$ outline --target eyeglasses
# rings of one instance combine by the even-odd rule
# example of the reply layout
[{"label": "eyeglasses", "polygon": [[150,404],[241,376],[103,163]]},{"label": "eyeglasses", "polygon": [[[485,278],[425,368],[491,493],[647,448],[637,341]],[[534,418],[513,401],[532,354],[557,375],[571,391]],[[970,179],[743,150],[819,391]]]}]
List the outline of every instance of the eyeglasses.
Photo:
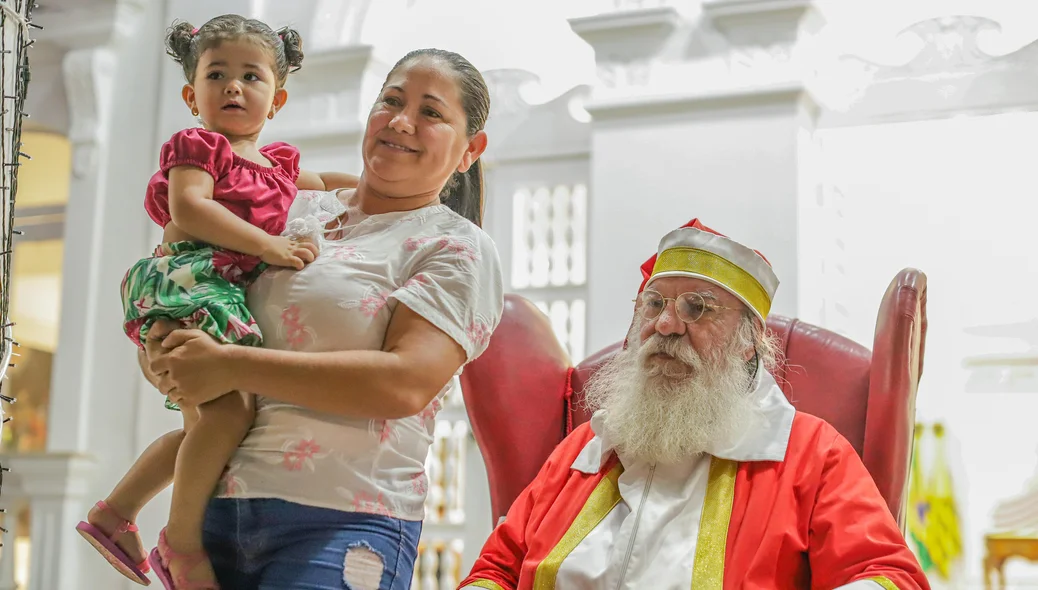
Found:
[{"label": "eyeglasses", "polygon": [[686,323],[695,323],[705,316],[707,317],[722,310],[735,309],[728,307],[709,303],[702,294],[695,292],[689,292],[683,293],[674,298],[663,297],[659,292],[647,290],[642,292],[636,300],[639,311],[643,319],[650,321],[657,319],[667,306],[669,301],[674,301],[677,318]]}]

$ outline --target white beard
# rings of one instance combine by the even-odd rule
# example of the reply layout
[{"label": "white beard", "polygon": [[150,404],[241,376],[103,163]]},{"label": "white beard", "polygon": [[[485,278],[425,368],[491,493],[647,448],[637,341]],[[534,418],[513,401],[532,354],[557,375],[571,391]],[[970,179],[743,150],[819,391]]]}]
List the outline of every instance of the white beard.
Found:
[{"label": "white beard", "polygon": [[[586,403],[593,409],[602,409],[604,416],[604,435],[626,457],[651,463],[673,463],[700,455],[712,447],[735,439],[742,433],[755,427],[764,418],[750,391],[753,373],[743,355],[752,339],[750,325],[744,322],[732,339],[711,358],[705,359],[695,352],[684,337],[666,337],[655,334],[639,345],[635,326],[628,338],[628,347],[599,369],[585,387]],[[675,360],[662,364],[649,361],[649,356],[659,352],[670,354]]]}]

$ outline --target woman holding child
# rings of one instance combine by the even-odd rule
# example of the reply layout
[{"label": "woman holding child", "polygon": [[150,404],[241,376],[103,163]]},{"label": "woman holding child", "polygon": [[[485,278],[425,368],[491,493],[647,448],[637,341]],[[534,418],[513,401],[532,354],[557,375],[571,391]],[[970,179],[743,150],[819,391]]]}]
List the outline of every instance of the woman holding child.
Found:
[{"label": "woman holding child", "polygon": [[[480,73],[462,56],[438,49],[411,52],[393,66],[370,112],[362,145],[363,171],[354,188],[330,192],[302,192],[289,203],[276,256],[268,253],[270,267],[247,285],[247,306],[263,345],[243,346],[172,314],[155,319],[145,337],[144,371],[170,402],[205,413],[207,407],[233,395],[235,407],[255,401],[251,425],[234,452],[205,511],[201,546],[190,546],[191,535],[162,537],[152,563],[166,587],[241,589],[405,589],[410,586],[428,486],[423,472],[436,414],[455,374],[484,350],[503,310],[502,278],[495,245],[479,227],[484,206],[480,156],[488,143],[483,128],[489,113],[489,93]],[[127,484],[130,473],[107,500],[113,522],[90,521],[131,565],[143,562],[143,548],[131,522],[142,506],[168,482],[154,466],[149,483]],[[209,52],[257,45],[250,36],[224,34],[215,44],[204,41],[211,21],[196,31],[186,51],[201,64]],[[349,183],[344,176],[299,172],[296,158],[295,188],[331,188]],[[159,439],[138,461],[168,466],[171,443]],[[206,164],[186,163],[221,181]],[[263,255],[256,245],[246,254]]]}]

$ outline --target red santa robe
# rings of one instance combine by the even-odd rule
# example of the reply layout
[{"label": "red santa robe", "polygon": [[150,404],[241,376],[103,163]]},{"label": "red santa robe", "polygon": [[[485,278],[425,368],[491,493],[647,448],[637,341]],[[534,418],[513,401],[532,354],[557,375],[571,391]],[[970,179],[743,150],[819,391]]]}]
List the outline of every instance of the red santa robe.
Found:
[{"label": "red santa robe", "polygon": [[493,532],[461,588],[508,589],[727,589],[929,589],[928,583],[867,470],[849,443],[828,422],[795,411],[769,374],[760,369],[754,391],[765,420],[763,425],[700,456],[675,465],[647,464],[620,455],[600,432],[601,413],[574,431],[553,452],[533,482],[518,496],[504,519]]}]

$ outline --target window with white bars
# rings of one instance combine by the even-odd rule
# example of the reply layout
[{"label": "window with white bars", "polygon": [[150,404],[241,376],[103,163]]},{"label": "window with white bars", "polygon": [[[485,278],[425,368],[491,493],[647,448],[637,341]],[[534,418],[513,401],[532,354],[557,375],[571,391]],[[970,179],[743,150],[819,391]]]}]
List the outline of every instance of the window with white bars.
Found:
[{"label": "window with white bars", "polygon": [[531,288],[578,286],[586,284],[587,210],[588,191],[584,183],[573,185],[558,185],[554,187],[520,188],[513,196],[513,237],[512,288],[516,290]]},{"label": "window with white bars", "polygon": [[550,301],[532,301],[536,306],[549,317],[553,330],[560,342],[567,351],[574,362],[578,362],[585,357],[586,311],[586,305],[583,299],[564,300],[564,299]]},{"label": "window with white bars", "polygon": [[588,189],[585,183],[520,187],[513,195],[513,235],[511,285],[512,290],[529,298],[549,317],[556,335],[575,363],[581,361],[585,356],[586,313]]}]

